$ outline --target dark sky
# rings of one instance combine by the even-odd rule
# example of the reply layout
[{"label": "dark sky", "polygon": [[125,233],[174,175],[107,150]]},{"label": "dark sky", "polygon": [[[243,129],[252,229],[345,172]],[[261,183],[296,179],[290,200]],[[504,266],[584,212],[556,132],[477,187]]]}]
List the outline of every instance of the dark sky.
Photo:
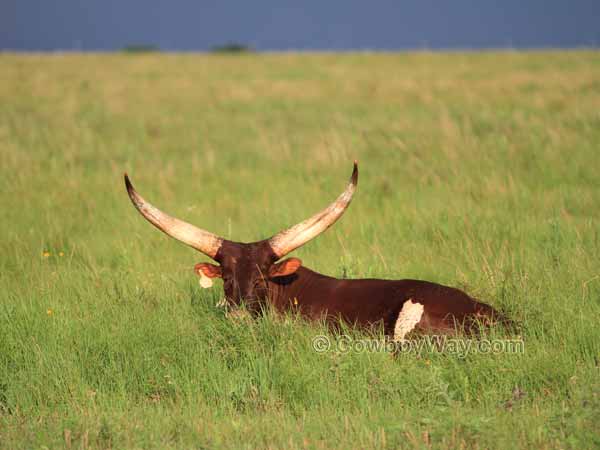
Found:
[{"label": "dark sky", "polygon": [[600,0],[371,0],[295,0],[240,0],[236,1],[182,0],[160,1],[142,0],[0,0],[0,50],[104,50],[119,49],[128,45],[155,45],[165,50],[203,50],[230,42],[244,43],[260,50],[320,49],[325,50],[375,49],[385,50],[421,48],[440,49],[477,48],[532,48],[598,46],[600,42]]}]

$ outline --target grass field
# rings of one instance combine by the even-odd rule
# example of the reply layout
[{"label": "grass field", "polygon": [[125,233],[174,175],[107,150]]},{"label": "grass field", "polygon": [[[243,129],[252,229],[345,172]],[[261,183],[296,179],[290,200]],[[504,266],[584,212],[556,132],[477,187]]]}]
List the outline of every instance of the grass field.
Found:
[{"label": "grass field", "polygon": [[[576,449],[600,447],[600,53],[580,51],[547,53],[243,55],[0,55],[0,282],[0,448],[497,448]],[[343,219],[330,230],[295,253],[308,267],[334,276],[426,279],[458,287],[502,310],[522,325],[523,354],[405,354],[395,358],[384,352],[314,352],[312,337],[328,332],[320,325],[268,316],[251,324],[231,323],[215,305],[222,295],[221,283],[211,290],[200,290],[192,265],[207,258],[158,232],[140,217],[126,197],[121,174],[127,170],[141,195],[168,212],[228,238],[243,241],[259,240],[318,211],[342,191],[356,157],[361,171],[357,195]]]}]

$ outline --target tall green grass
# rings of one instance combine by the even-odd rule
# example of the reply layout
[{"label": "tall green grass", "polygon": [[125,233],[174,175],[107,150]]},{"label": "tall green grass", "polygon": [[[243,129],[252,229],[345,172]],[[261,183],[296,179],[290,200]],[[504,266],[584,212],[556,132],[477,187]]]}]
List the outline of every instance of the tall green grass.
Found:
[{"label": "tall green grass", "polygon": [[[248,55],[0,55],[0,235],[0,448],[528,448],[590,448],[600,446],[600,332],[600,220],[600,58],[597,52],[544,53]],[[121,175],[126,170],[143,196],[168,212],[231,239],[245,241],[262,239],[322,208],[342,190],[355,158],[360,161],[359,189],[349,210],[336,226],[295,253],[308,267],[334,276],[426,279],[459,287],[501,309],[523,326],[524,354],[437,354],[392,356],[386,353],[316,353],[311,346],[314,335],[332,335],[322,325],[269,315],[254,322],[231,322],[214,305],[222,296],[221,286],[201,291],[191,268],[206,258],[157,232],[134,211],[125,193]]]}]

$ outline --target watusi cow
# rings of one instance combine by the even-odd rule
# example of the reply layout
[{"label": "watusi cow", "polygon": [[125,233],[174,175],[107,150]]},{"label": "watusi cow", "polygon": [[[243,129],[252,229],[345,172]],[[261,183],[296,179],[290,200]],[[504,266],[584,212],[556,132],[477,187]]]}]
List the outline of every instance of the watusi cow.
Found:
[{"label": "watusi cow", "polygon": [[341,217],[352,200],[358,182],[358,168],[356,160],[349,183],[341,195],[327,207],[308,219],[265,240],[249,243],[233,242],[166,214],[146,201],[137,193],[126,174],[125,181],[128,194],[134,206],[149,222],[168,235],[202,252],[219,264],[198,263],[193,270],[200,276],[202,287],[210,287],[213,278],[221,278],[224,284],[225,300],[232,308],[243,302],[252,314],[259,314],[269,304],[279,311],[294,310],[311,319],[325,319],[338,325],[340,320],[350,324],[369,328],[382,326],[385,334],[396,339],[401,339],[412,330],[425,334],[454,333],[458,328],[469,333],[496,322],[509,323],[508,319],[488,305],[476,300],[460,290],[431,282],[410,279],[396,280],[368,279],[337,279],[314,271],[304,266],[299,258],[282,258],[325,231]]}]

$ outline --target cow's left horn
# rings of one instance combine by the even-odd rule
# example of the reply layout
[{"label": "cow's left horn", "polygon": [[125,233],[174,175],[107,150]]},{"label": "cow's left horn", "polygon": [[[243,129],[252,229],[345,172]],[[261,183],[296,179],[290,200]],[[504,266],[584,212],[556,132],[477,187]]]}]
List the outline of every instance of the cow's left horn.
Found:
[{"label": "cow's left horn", "polygon": [[323,232],[337,221],[344,213],[351,201],[357,185],[358,177],[358,170],[357,161],[355,161],[353,171],[348,185],[344,192],[331,204],[326,208],[308,219],[286,230],[280,232],[269,239],[268,241],[277,258],[281,258],[295,249],[303,245]]},{"label": "cow's left horn", "polygon": [[127,190],[130,198],[133,204],[136,208],[149,222],[168,235],[184,243],[214,259],[223,241],[223,239],[216,235],[168,215],[147,202],[136,192],[126,173],[124,177]]}]

